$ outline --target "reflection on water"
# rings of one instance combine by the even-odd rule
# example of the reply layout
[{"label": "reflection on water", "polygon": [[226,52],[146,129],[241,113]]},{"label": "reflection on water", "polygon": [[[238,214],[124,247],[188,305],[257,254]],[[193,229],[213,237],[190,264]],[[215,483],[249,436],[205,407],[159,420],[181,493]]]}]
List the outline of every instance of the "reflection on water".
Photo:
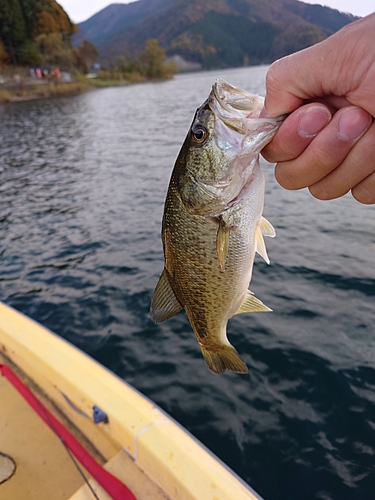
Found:
[{"label": "reflection on water", "polygon": [[99,90],[78,96],[5,105],[0,107],[1,160],[0,165],[0,208],[1,298],[86,351],[158,403],[217,454],[266,499],[372,499],[375,487],[374,442],[375,416],[375,312],[375,228],[374,207],[361,206],[349,197],[331,202],[319,202],[304,191],[293,193],[282,190],[273,179],[272,167],[263,163],[267,184],[265,215],[276,228],[277,238],[267,242],[271,266],[256,258],[251,290],[275,311],[270,314],[237,316],[229,322],[228,335],[251,370],[248,377],[229,373],[218,378],[207,371],[185,313],[180,313],[164,324],[156,325],[150,320],[148,311],[153,290],[163,266],[160,232],[163,203],[172,167],[196,108],[207,96],[213,81],[219,76],[244,89],[263,94],[265,67],[182,75],[169,82]]}]

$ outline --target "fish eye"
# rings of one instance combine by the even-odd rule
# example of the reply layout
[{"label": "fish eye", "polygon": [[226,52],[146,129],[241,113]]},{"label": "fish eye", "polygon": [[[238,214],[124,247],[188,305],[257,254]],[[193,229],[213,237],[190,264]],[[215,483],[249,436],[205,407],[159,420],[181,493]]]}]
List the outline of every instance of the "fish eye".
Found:
[{"label": "fish eye", "polygon": [[201,125],[197,125],[192,128],[192,134],[194,141],[200,144],[204,141],[207,135],[207,131],[206,128]]}]

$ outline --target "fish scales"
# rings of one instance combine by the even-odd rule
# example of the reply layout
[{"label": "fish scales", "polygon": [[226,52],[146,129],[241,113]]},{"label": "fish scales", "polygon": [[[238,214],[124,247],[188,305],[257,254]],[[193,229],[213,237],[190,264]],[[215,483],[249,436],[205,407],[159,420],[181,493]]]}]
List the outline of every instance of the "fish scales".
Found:
[{"label": "fish scales", "polygon": [[[178,156],[171,178],[165,203],[162,227],[162,236],[165,262],[164,269],[154,293],[151,309],[151,317],[158,322],[166,320],[183,308],[186,312],[208,367],[213,373],[222,373],[225,369],[246,374],[247,367],[227,338],[226,327],[229,318],[238,313],[270,310],[247,290],[251,277],[255,251],[260,252],[267,261],[262,234],[274,236],[273,227],[262,217],[264,194],[264,178],[259,165],[259,148],[271,139],[280,123],[277,119],[248,118],[247,114],[261,111],[262,100],[219,80],[214,86],[209,98],[197,111],[191,128]],[[246,105],[227,106],[228,102],[218,104],[225,107],[216,110],[215,92],[232,95],[250,95]],[[250,124],[256,129],[257,141],[251,136],[252,130],[246,131]]]}]

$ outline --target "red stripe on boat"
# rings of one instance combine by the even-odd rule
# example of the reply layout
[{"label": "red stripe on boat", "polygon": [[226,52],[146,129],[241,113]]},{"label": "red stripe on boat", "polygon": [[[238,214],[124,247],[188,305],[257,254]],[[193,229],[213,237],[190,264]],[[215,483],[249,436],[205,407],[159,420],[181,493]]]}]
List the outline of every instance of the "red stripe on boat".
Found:
[{"label": "red stripe on boat", "polygon": [[66,446],[91,475],[104,489],[114,500],[136,500],[136,498],[130,490],[118,479],[110,473],[99,464],[95,460],[71,433],[66,428],[62,423],[58,421],[36,397],[30,390],[16,375],[9,366],[0,364],[0,371],[17,390],[39,416],[63,442]]}]

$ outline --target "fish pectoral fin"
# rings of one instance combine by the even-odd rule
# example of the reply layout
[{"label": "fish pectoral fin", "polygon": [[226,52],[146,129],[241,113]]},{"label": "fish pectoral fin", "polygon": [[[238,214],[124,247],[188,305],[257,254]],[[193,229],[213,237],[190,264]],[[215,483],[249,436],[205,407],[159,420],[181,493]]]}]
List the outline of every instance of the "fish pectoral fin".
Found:
[{"label": "fish pectoral fin", "polygon": [[162,322],[170,318],[181,310],[183,309],[174,292],[170,284],[166,270],[164,269],[160,277],[155,289],[152,301],[150,313],[152,320],[157,323]]},{"label": "fish pectoral fin", "polygon": [[248,373],[248,369],[245,363],[231,344],[206,345],[202,343],[199,343],[204,359],[209,370],[216,374],[221,374],[226,370],[238,373]]},{"label": "fish pectoral fin", "polygon": [[265,218],[262,216],[260,220],[259,224],[261,231],[264,236],[273,237],[277,236],[274,228],[270,222]]},{"label": "fish pectoral fin", "polygon": [[235,315],[244,313],[249,312],[271,312],[272,310],[253,295],[253,294],[249,289],[246,295],[240,306],[236,312]]},{"label": "fish pectoral fin", "polygon": [[217,252],[220,268],[223,272],[225,269],[225,263],[229,247],[230,229],[222,217],[219,217],[219,225],[216,238]]}]

